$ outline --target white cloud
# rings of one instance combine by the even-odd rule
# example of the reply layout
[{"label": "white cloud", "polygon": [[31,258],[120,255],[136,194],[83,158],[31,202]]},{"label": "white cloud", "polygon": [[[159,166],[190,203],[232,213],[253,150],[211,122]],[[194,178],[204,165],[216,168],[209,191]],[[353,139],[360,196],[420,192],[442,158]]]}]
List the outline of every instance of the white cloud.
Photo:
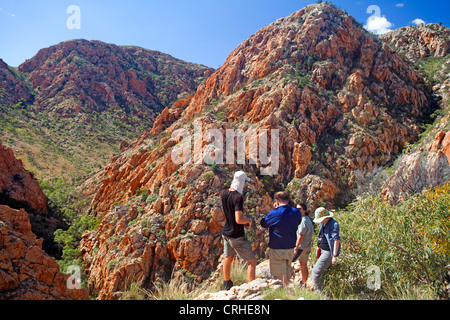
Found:
[{"label": "white cloud", "polygon": [[16,17],[16,15],[12,13],[7,12],[9,13],[6,14],[12,17]]},{"label": "white cloud", "polygon": [[393,23],[389,22],[385,16],[381,16],[373,15],[367,19],[367,24],[363,26],[366,30],[371,32],[377,35],[382,35],[391,31],[392,31],[391,27],[395,27]]},{"label": "white cloud", "polygon": [[405,6],[405,5],[402,1],[401,3],[397,3],[396,6],[397,7],[401,8]]},{"label": "white cloud", "polygon": [[423,20],[418,18],[415,19],[411,22],[416,25],[422,24],[426,24],[427,23]]}]

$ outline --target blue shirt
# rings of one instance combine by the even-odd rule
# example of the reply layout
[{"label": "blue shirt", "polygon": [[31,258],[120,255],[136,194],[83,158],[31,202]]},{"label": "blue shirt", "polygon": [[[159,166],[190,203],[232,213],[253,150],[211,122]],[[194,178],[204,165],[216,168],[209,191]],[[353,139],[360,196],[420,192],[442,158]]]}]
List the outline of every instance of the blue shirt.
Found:
[{"label": "blue shirt", "polygon": [[[334,256],[334,244],[336,240],[340,240],[339,228],[339,224],[333,219],[330,219],[324,228],[322,223],[321,222],[319,233],[319,241],[323,240],[322,239],[322,233],[326,239],[328,243],[332,257]],[[336,256],[336,257],[340,255],[341,244],[339,242],[338,252]]]},{"label": "blue shirt", "polygon": [[302,218],[301,214],[299,210],[288,205],[283,205],[269,212],[266,217],[261,220],[261,227],[269,229],[269,247],[273,249],[290,249],[295,248],[297,239],[297,233],[298,227],[301,222]]}]

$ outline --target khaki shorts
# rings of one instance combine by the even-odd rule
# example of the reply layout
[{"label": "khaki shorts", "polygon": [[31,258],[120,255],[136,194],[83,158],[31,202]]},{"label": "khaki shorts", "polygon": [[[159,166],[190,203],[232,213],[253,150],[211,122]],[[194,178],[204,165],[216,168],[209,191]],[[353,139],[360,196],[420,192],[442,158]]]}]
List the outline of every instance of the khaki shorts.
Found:
[{"label": "khaki shorts", "polygon": [[303,262],[307,262],[309,260],[309,256],[311,252],[311,248],[305,250],[303,250],[298,259],[298,261]]},{"label": "khaki shorts", "polygon": [[294,254],[294,248],[290,249],[275,249],[269,248],[270,269],[271,273],[275,276],[280,277],[284,275],[290,275],[291,271],[291,264]]},{"label": "khaki shorts", "polygon": [[225,257],[228,257],[237,255],[241,259],[247,261],[256,259],[256,256],[249,241],[245,237],[236,238],[232,238],[222,235],[224,242],[224,251]]}]

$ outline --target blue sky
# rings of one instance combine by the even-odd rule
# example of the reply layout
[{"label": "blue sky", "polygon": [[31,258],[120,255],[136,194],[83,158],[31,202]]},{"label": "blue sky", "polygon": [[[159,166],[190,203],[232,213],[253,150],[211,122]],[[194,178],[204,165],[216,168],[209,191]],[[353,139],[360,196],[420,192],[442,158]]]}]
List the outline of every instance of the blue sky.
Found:
[{"label": "blue sky", "polygon": [[[183,60],[199,63],[215,68],[220,67],[230,52],[240,43],[261,28],[280,18],[288,15],[316,1],[298,0],[183,0],[112,0],[108,1],[90,0],[0,0],[0,57],[11,66],[17,66],[35,55],[39,49],[53,45],[66,40],[83,38],[90,40],[99,40],[120,45],[134,45],[149,49],[161,51]],[[336,0],[331,2],[351,14],[375,33],[379,33],[420,22],[441,22],[450,28],[450,2],[446,0],[432,1],[386,0]],[[69,29],[66,22],[71,15],[66,12],[69,5],[77,5],[80,9],[81,29]],[[367,8],[373,4],[379,9],[367,14]]]}]

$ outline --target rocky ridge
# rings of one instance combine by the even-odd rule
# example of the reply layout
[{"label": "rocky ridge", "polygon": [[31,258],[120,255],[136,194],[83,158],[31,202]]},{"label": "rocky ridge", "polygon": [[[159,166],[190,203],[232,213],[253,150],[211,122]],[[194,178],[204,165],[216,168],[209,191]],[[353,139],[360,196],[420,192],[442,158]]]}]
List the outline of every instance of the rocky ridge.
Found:
[{"label": "rocky ridge", "polygon": [[[0,144],[0,187],[2,194],[0,201],[0,300],[33,300],[64,299],[68,300],[89,299],[89,295],[86,289],[73,290],[68,288],[67,283],[68,276],[61,273],[57,262],[43,251],[44,239],[38,238],[32,229],[44,232],[53,232],[52,228],[57,221],[51,217],[47,207],[47,200],[39,185],[32,175],[23,168],[22,162],[16,159],[12,150]],[[30,217],[33,219],[30,223]]]},{"label": "rocky ridge", "polygon": [[387,34],[382,37],[383,41],[387,42],[421,73],[433,89],[433,98],[439,108],[434,117],[434,123],[428,124],[427,129],[418,143],[407,148],[402,156],[397,160],[392,176],[386,181],[383,193],[386,198],[395,202],[418,192],[445,184],[450,180],[450,28],[437,24],[429,24],[398,29]]},{"label": "rocky ridge", "polygon": [[[323,3],[309,6],[260,30],[236,48],[229,56],[224,65],[211,75],[192,97],[186,97],[163,111],[156,120],[153,129],[146,132],[113,160],[98,177],[101,182],[92,202],[90,213],[103,220],[99,229],[85,233],[80,245],[89,276],[89,289],[101,299],[118,299],[122,291],[134,281],[151,288],[153,283],[172,277],[183,279],[188,284],[199,283],[209,278],[212,271],[216,269],[222,250],[220,232],[224,219],[218,198],[220,191],[229,185],[234,171],[243,168],[253,180],[245,191],[246,203],[245,212],[257,222],[271,209],[273,192],[286,187],[295,201],[306,202],[311,210],[324,203],[330,206],[346,202],[345,191],[354,186],[357,173],[370,171],[393,160],[406,144],[414,141],[420,131],[419,124],[431,109],[431,91],[416,71],[386,44],[367,32],[349,15],[330,4]],[[247,133],[251,129],[278,129],[280,133],[280,164],[278,174],[273,176],[261,176],[262,163],[239,165],[175,164],[171,158],[171,151],[180,141],[170,135],[181,127],[193,135],[196,126],[202,126],[202,134],[194,136],[194,141],[202,141],[201,147],[204,151],[213,138],[207,135],[208,129],[218,129],[224,136],[227,129],[240,129]],[[255,223],[248,235],[259,257],[265,257],[267,233]]]},{"label": "rocky ridge", "polygon": [[0,194],[2,203],[14,207],[18,206],[17,209],[26,208],[35,211],[40,214],[48,214],[47,198],[41,189],[37,181],[29,172],[24,169],[23,163],[19,160],[17,160],[12,149],[0,144]]},{"label": "rocky ridge", "polygon": [[28,75],[28,80],[34,88],[39,88],[34,102],[39,109],[56,108],[57,112],[68,113],[75,113],[85,109],[97,111],[103,111],[107,108],[119,109],[129,116],[132,107],[137,115],[157,114],[164,106],[169,106],[178,99],[179,94],[194,91],[200,81],[211,73],[212,69],[196,64],[188,63],[174,58],[161,52],[148,50],[137,47],[123,47],[96,41],[89,41],[80,39],[63,42],[59,44],[39,51],[36,56],[19,66],[19,70]]},{"label": "rocky ridge", "polygon": [[199,84],[214,70],[201,65],[185,62],[163,53],[130,46],[119,46],[98,41],[71,40],[40,50],[35,56],[16,68],[9,68],[1,61],[0,66],[0,129],[3,143],[15,148],[17,156],[23,159],[29,169],[44,179],[73,176],[77,179],[103,167],[118,150],[121,143],[127,144],[135,139],[147,128],[152,126],[155,118],[165,107],[169,107],[180,98],[194,93]]},{"label": "rocky ridge", "polygon": [[28,90],[25,84],[13,73],[5,62],[0,58],[0,105],[5,104],[12,104],[17,103],[20,99],[27,101],[31,99],[31,95]]},{"label": "rocky ridge", "polygon": [[414,61],[420,58],[426,58],[432,56],[439,58],[445,57],[446,55],[450,53],[450,47],[449,43],[450,37],[450,29],[439,24],[432,23],[430,24],[420,24],[416,26],[409,26],[397,29],[386,34],[380,37],[385,41],[389,43],[409,60]]},{"label": "rocky ridge", "polygon": [[59,272],[59,265],[55,260],[46,254],[42,248],[42,239],[37,239],[36,235],[31,231],[31,225],[27,213],[23,209],[19,210],[12,209],[7,206],[0,205],[0,300],[89,300],[89,295],[87,289],[68,289],[67,282],[69,275],[65,275]]}]

